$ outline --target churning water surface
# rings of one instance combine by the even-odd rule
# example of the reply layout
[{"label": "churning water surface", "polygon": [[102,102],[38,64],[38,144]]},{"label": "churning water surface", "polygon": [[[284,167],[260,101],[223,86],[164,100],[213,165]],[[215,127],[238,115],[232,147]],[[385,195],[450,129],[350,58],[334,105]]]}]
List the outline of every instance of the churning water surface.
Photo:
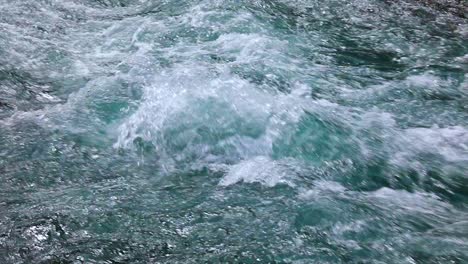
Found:
[{"label": "churning water surface", "polygon": [[456,263],[468,263],[468,23],[463,16],[406,1],[351,0],[270,0],[0,0],[0,263]]}]

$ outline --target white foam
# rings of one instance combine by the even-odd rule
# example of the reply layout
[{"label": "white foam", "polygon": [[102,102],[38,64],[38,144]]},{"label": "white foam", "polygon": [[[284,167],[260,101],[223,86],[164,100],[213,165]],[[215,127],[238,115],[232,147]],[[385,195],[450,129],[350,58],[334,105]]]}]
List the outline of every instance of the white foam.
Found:
[{"label": "white foam", "polygon": [[299,198],[305,200],[312,200],[326,196],[335,195],[340,195],[347,191],[347,189],[339,183],[338,182],[323,180],[316,180],[312,189],[302,190],[299,193]]},{"label": "white foam", "polygon": [[399,136],[396,141],[398,145],[398,150],[395,152],[393,162],[400,163],[410,160],[412,156],[422,153],[428,153],[439,154],[448,161],[457,162],[468,161],[468,131],[463,127],[457,126],[442,128],[435,126],[431,128],[412,128],[404,130]]},{"label": "white foam", "polygon": [[424,74],[422,75],[417,75],[409,76],[406,80],[406,82],[412,86],[414,86],[422,88],[428,88],[432,87],[437,86],[439,85],[440,79],[433,75],[429,74]]},{"label": "white foam", "polygon": [[384,187],[376,191],[366,194],[366,199],[371,200],[374,204],[387,210],[397,210],[401,212],[412,213],[419,213],[429,215],[435,215],[439,214],[442,216],[448,210],[452,209],[451,205],[442,201],[439,197],[432,193],[420,192],[415,192],[411,193],[404,190],[396,190]]},{"label": "white foam", "polygon": [[[258,34],[247,34],[232,33],[228,34],[225,34],[219,37],[214,43],[214,47],[223,51],[223,54],[229,54],[236,57],[236,63],[251,63],[255,61],[266,60],[274,58],[278,60],[282,57],[282,53],[285,48],[287,43],[267,36]],[[267,63],[266,61],[262,61],[262,63]]]},{"label": "white foam", "polygon": [[284,169],[281,165],[274,161],[266,157],[259,157],[255,157],[255,158],[243,161],[238,164],[232,166],[229,170],[227,174],[223,177],[219,183],[219,185],[223,186],[227,186],[235,184],[240,182],[249,183],[260,183],[268,187],[272,187],[278,184],[282,184],[293,185],[291,181],[288,178],[289,175],[287,170]]}]

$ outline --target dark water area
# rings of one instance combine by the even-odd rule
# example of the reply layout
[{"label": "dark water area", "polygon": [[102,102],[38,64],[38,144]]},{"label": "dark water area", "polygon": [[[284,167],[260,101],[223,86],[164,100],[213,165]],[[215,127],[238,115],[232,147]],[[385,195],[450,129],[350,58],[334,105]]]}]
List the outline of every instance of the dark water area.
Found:
[{"label": "dark water area", "polygon": [[0,0],[0,263],[468,263],[468,27],[463,4],[436,5],[434,1],[308,0],[245,1],[193,0],[154,1],[106,0]]}]

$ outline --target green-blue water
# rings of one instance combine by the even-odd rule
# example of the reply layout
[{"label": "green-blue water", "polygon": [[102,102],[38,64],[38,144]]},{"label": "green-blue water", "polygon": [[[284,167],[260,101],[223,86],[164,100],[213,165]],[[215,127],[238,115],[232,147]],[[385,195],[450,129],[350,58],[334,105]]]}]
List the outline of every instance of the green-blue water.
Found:
[{"label": "green-blue water", "polygon": [[0,0],[0,263],[468,263],[468,20],[449,11],[437,10],[410,1],[218,0]]}]

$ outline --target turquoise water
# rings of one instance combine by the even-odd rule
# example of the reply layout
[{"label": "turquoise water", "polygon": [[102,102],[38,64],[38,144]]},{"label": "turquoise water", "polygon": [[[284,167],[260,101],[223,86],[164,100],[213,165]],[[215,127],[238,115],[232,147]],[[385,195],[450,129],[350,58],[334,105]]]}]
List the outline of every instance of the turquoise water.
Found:
[{"label": "turquoise water", "polygon": [[335,0],[218,1],[214,0],[133,1],[100,0],[0,0],[0,263],[468,263],[468,20],[407,1]]}]

